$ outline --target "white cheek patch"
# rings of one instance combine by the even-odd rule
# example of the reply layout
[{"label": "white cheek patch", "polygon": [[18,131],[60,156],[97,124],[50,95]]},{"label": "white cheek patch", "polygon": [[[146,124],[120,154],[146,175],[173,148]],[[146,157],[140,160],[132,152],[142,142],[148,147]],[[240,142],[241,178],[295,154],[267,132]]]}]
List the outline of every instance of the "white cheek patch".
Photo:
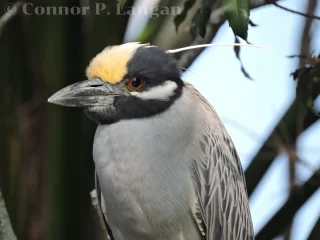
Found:
[{"label": "white cheek patch", "polygon": [[148,100],[152,99],[161,100],[167,100],[172,96],[174,95],[174,91],[176,90],[178,86],[177,86],[176,82],[169,80],[167,81],[166,81],[161,85],[153,87],[146,91],[138,92],[131,92],[131,95],[135,96],[142,99]]}]

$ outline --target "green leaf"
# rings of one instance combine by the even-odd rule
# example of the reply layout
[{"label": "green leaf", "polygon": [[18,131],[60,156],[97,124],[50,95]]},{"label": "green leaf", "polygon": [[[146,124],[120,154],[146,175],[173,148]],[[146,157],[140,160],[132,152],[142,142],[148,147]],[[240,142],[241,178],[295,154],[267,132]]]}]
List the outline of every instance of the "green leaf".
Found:
[{"label": "green leaf", "polygon": [[292,58],[296,58],[305,59],[305,66],[298,69],[294,72],[291,75],[297,83],[296,92],[296,96],[299,104],[306,110],[310,109],[313,113],[317,114],[313,108],[314,106],[314,101],[320,94],[320,81],[317,80],[320,79],[320,62],[314,54],[303,56],[305,55],[292,55],[287,57]]},{"label": "green leaf", "polygon": [[313,81],[314,77],[320,77],[319,73],[316,68],[312,67],[303,67],[299,69],[297,69],[293,74],[292,72],[293,79],[297,81],[297,86],[296,90],[297,98],[299,101],[299,103],[307,109],[312,109],[314,105],[313,96],[314,95],[319,95],[320,93],[317,89],[316,85],[319,84]]},{"label": "green leaf", "polygon": [[174,18],[174,22],[176,29],[177,33],[178,31],[178,29],[180,25],[185,19],[189,10],[191,9],[194,4],[195,4],[196,0],[187,0],[186,2],[185,0],[184,7],[182,13],[178,15]]},{"label": "green leaf", "polygon": [[199,9],[198,9],[193,18],[192,21],[190,28],[190,32],[193,38],[193,39],[197,37],[199,30],[198,32],[198,27],[200,19],[201,10]]},{"label": "green leaf", "polygon": [[[243,65],[242,61],[240,57],[240,46],[234,46],[234,48],[235,54],[240,63],[241,67],[241,71],[244,75],[247,78],[251,80],[253,80],[253,79],[246,70]],[[235,43],[240,43],[237,37],[235,37]]]},{"label": "green leaf", "polygon": [[222,9],[235,35],[240,37],[246,41],[247,41],[248,32],[249,18],[249,0],[223,0],[222,5]]},{"label": "green leaf", "polygon": [[198,10],[194,16],[192,20],[192,25],[191,23],[190,31],[193,37],[195,38],[197,35],[198,34],[203,38],[205,37],[206,33],[206,27],[209,20],[212,9],[213,4],[217,1],[215,0],[201,0],[201,6]]},{"label": "green leaf", "polygon": [[292,76],[294,80],[296,80],[300,78],[302,76],[309,71],[309,68],[304,68],[306,67],[299,69],[298,69],[294,72],[289,75]]},{"label": "green leaf", "polygon": [[117,1],[120,5],[120,6],[122,10],[127,0],[117,0]]}]

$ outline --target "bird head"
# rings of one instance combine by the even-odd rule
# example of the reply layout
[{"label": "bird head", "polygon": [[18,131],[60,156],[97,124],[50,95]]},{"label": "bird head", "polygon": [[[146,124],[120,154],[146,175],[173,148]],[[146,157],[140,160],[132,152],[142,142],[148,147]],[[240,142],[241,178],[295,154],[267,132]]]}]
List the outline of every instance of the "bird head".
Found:
[{"label": "bird head", "polygon": [[121,44],[123,45],[112,46],[106,48],[92,59],[87,68],[86,73],[88,80],[77,82],[62,89],[57,92],[48,99],[48,102],[69,107],[80,107],[84,108],[85,112],[91,119],[100,124],[110,124],[125,119],[140,118],[149,117],[161,113],[170,107],[177,98],[181,95],[183,83],[180,77],[181,72],[174,58],[168,53],[158,47],[146,44],[132,43]]}]

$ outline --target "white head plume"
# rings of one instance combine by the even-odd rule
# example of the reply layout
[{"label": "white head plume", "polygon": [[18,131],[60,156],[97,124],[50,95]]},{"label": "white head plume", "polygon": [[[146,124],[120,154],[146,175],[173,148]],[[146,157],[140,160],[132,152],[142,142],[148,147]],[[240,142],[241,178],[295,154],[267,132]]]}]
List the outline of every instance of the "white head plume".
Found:
[{"label": "white head plume", "polygon": [[165,52],[170,53],[175,53],[184,51],[192,49],[208,47],[217,46],[245,46],[257,48],[260,48],[268,50],[275,50],[264,46],[251,44],[243,43],[231,43],[229,44],[203,44],[190,46],[176,49],[168,50]]}]

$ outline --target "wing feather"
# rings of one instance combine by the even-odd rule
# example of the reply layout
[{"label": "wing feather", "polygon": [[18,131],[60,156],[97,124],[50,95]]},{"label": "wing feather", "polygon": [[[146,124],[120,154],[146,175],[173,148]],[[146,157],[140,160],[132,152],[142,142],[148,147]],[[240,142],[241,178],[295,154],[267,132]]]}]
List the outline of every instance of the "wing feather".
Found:
[{"label": "wing feather", "polygon": [[232,239],[242,240],[253,239],[253,229],[246,188],[245,179],[239,158],[231,139],[215,111],[202,95],[190,84],[186,83],[186,87],[194,94],[197,100],[201,102],[205,109],[212,118],[212,125],[211,123],[203,127],[203,133],[199,142],[199,152],[201,153],[194,161],[191,170],[195,192],[197,197],[197,208],[198,212],[194,213],[195,218],[203,217],[201,220],[197,219],[197,222],[203,223],[204,226],[199,226],[200,230],[205,232],[206,240],[227,239]]}]

